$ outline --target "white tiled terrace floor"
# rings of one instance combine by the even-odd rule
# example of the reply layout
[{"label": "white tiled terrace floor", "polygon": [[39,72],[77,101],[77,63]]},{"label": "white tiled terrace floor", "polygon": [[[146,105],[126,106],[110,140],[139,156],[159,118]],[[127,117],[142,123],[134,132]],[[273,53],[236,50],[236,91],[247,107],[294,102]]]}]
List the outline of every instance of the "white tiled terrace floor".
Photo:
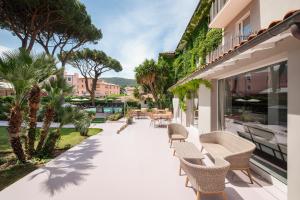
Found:
[{"label": "white tiled terrace floor", "polygon": [[[149,120],[136,120],[136,123],[128,127],[119,135],[115,134],[117,130],[123,123],[107,123],[100,126],[105,130],[102,134],[91,137],[79,145],[71,149],[47,164],[46,166],[36,170],[14,184],[0,192],[0,199],[19,199],[42,200],[52,199],[63,200],[149,200],[190,200],[195,199],[195,192],[190,188],[184,187],[185,177],[178,175],[178,171],[179,163],[176,157],[172,157],[172,151],[168,146],[167,132],[166,128],[157,128],[149,127]],[[255,185],[247,184],[248,180],[246,176],[239,172],[234,173],[230,172],[227,177],[226,184],[226,191],[228,195],[228,199],[237,200],[269,200],[286,199],[285,194],[277,189],[275,187],[256,178]],[[203,196],[202,200],[213,200],[222,199],[217,196]],[[209,163],[209,158],[206,158],[206,162]]]}]

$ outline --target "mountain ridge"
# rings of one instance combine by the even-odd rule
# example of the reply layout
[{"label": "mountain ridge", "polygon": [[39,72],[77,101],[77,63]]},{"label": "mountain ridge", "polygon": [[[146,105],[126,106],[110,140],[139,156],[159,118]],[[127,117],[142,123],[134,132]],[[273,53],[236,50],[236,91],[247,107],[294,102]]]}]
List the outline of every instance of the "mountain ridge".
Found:
[{"label": "mountain ridge", "polygon": [[110,83],[122,86],[124,87],[125,86],[136,86],[137,84],[135,79],[131,79],[118,77],[102,77],[104,78],[100,78],[103,80],[109,83]]}]

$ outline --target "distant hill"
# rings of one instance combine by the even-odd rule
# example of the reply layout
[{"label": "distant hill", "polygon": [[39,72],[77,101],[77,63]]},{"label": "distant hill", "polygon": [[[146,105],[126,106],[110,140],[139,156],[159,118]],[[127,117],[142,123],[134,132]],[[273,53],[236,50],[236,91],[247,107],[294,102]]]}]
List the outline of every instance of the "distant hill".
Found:
[{"label": "distant hill", "polygon": [[112,77],[108,78],[100,78],[109,83],[110,83],[122,86],[136,86],[137,84],[135,79],[129,79],[117,77]]}]

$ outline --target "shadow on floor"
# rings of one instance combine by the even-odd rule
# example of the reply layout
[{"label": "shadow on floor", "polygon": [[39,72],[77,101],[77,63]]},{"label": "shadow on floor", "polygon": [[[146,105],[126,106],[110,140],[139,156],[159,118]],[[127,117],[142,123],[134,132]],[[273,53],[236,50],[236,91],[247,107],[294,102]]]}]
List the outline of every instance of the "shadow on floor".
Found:
[{"label": "shadow on floor", "polygon": [[254,172],[252,170],[251,173],[252,177],[254,182],[255,183],[251,184],[249,178],[245,173],[246,172],[238,171],[229,171],[226,177],[228,182],[233,185],[239,187],[259,187],[268,186],[272,185],[260,176]]},{"label": "shadow on floor", "polygon": [[[230,187],[226,187],[225,190],[227,197],[228,200],[246,200],[241,196],[239,194],[234,188]],[[223,196],[222,195],[214,194],[209,195],[205,194],[202,194],[201,196],[201,200],[224,200]],[[195,194],[196,196],[196,192],[194,189]]]},{"label": "shadow on floor", "polygon": [[91,139],[88,139],[76,147],[64,153],[51,162],[49,165],[41,168],[34,174],[30,178],[31,180],[38,177],[38,176],[45,175],[48,177],[47,180],[42,183],[42,189],[49,193],[52,196],[71,185],[79,185],[85,181],[85,176],[87,176],[89,171],[96,167],[90,161],[98,154],[102,152],[99,148],[101,144],[95,140]]}]

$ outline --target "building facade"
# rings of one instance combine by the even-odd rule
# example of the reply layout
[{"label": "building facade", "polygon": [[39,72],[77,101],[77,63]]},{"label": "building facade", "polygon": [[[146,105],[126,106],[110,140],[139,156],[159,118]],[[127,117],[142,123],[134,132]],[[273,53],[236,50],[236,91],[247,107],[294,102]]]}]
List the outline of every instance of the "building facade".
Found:
[{"label": "building facade", "polygon": [[[66,79],[67,82],[74,87],[74,95],[79,96],[89,96],[89,93],[86,88],[85,78],[83,78],[79,77],[79,74],[75,73],[74,75],[70,75],[66,74],[64,75]],[[111,95],[119,95],[120,93],[120,87],[121,86],[109,83],[108,83],[102,80],[98,80],[97,83],[96,87],[95,96],[101,98],[101,97],[105,97]],[[88,79],[88,85],[92,86],[92,79]]]},{"label": "building facade", "polygon": [[300,144],[299,126],[300,120],[299,88],[300,84],[300,1],[290,0],[279,0],[275,2],[270,0],[247,0],[243,1],[229,0],[215,0],[211,6],[209,28],[217,28],[222,29],[223,37],[220,46],[206,56],[206,65],[199,67],[196,71],[179,81],[173,88],[194,79],[205,79],[211,81],[213,87],[207,88],[201,85],[194,97],[186,100],[186,111],[182,110],[179,106],[179,100],[175,97],[173,101],[175,120],[184,125],[196,129],[196,135],[217,130],[229,131],[252,142],[257,146],[251,161],[251,168],[274,184],[278,184],[283,190],[288,191],[288,199],[296,200],[300,194],[298,187],[300,180],[298,169],[300,169],[300,160],[297,155]]},{"label": "building facade", "polygon": [[5,82],[0,82],[0,96],[9,96],[14,95],[14,90],[13,86],[9,83]]},{"label": "building facade", "polygon": [[134,97],[134,93],[135,87],[132,87],[128,86],[124,88],[125,92],[125,94],[129,96]]}]

